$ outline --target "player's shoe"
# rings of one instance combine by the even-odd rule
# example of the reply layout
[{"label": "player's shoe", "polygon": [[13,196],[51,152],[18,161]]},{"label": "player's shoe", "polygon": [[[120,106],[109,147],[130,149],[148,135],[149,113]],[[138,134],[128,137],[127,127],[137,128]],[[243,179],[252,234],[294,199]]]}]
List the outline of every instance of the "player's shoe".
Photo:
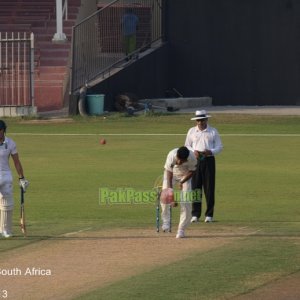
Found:
[{"label": "player's shoe", "polygon": [[170,228],[169,225],[165,224],[163,224],[162,227],[163,232],[169,232]]},{"label": "player's shoe", "polygon": [[5,231],[4,232],[3,230],[2,235],[4,238],[8,238],[12,237],[12,234]]},{"label": "player's shoe", "polygon": [[176,239],[183,238],[185,237],[184,231],[180,230],[177,232],[176,238],[178,238]]},{"label": "player's shoe", "polygon": [[206,217],[204,222],[207,223],[213,222],[213,218],[209,216]]},{"label": "player's shoe", "polygon": [[199,222],[199,218],[198,218],[195,216],[194,215],[191,219],[191,223],[194,223]]}]

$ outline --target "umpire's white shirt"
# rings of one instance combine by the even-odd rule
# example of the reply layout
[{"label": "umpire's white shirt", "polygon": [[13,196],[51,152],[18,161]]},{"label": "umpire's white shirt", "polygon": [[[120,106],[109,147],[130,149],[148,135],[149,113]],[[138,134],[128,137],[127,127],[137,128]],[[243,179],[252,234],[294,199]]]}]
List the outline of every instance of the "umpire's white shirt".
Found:
[{"label": "umpire's white shirt", "polygon": [[207,125],[206,129],[201,131],[197,126],[190,128],[187,134],[185,145],[188,149],[195,151],[198,151],[211,150],[212,154],[215,155],[222,151],[223,147],[218,131],[214,128]]}]

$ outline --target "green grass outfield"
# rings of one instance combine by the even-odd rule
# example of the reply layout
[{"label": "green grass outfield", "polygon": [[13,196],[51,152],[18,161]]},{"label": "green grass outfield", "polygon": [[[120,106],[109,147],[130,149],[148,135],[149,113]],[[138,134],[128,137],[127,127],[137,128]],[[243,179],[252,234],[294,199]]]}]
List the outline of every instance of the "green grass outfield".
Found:
[{"label": "green grass outfield", "polygon": [[[300,267],[300,189],[299,185],[300,171],[300,116],[264,116],[216,114],[208,122],[219,130],[224,147],[223,152],[217,156],[217,176],[215,222],[207,227],[208,233],[218,232],[224,228],[245,227],[257,230],[258,234],[215,250],[183,260],[163,268],[158,268],[148,273],[119,282],[85,295],[81,299],[220,299],[224,296],[242,293],[266,283],[269,278],[273,280],[299,271]],[[98,230],[117,228],[155,228],[155,203],[131,205],[99,205],[99,188],[133,188],[137,190],[151,190],[156,177],[161,174],[168,151],[183,144],[188,129],[195,125],[188,114],[167,114],[150,116],[128,117],[114,115],[105,119],[101,117],[81,118],[77,117],[66,123],[16,119],[5,119],[8,126],[7,135],[16,141],[26,177],[30,182],[29,190],[25,195],[28,238],[24,239],[20,234],[17,208],[14,217],[14,238],[0,241],[0,251],[2,252],[65,233],[87,229]],[[19,199],[15,171],[15,200]],[[104,136],[108,144],[100,145],[98,140]],[[174,224],[178,222],[178,209],[174,214]],[[255,284],[246,284],[253,279]]]}]

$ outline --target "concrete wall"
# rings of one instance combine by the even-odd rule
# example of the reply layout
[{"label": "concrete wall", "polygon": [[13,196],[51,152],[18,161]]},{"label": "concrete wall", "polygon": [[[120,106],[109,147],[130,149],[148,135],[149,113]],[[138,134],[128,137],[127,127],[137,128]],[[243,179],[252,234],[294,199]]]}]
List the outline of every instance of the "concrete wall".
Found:
[{"label": "concrete wall", "polygon": [[187,97],[211,96],[214,104],[264,105],[279,104],[287,105],[300,104],[300,0],[185,0],[166,0],[168,5],[167,36],[170,45],[169,60],[169,85],[174,87]]}]

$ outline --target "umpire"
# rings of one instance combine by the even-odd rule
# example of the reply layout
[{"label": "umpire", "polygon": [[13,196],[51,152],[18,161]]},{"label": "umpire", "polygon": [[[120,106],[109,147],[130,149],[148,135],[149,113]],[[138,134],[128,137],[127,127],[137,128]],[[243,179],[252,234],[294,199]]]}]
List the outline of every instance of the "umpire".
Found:
[{"label": "umpire", "polygon": [[[214,128],[208,125],[208,118],[210,117],[205,110],[195,111],[195,117],[190,119],[196,121],[196,126],[189,129],[186,137],[185,146],[194,151],[194,153],[198,161],[196,171],[193,176],[192,181],[192,189],[203,189],[206,200],[207,208],[205,214],[205,222],[212,222],[213,220],[215,201],[215,176],[216,172],[215,155],[222,151],[223,147],[218,131]],[[201,201],[197,201],[193,203],[191,222],[198,222],[201,215]]]}]

